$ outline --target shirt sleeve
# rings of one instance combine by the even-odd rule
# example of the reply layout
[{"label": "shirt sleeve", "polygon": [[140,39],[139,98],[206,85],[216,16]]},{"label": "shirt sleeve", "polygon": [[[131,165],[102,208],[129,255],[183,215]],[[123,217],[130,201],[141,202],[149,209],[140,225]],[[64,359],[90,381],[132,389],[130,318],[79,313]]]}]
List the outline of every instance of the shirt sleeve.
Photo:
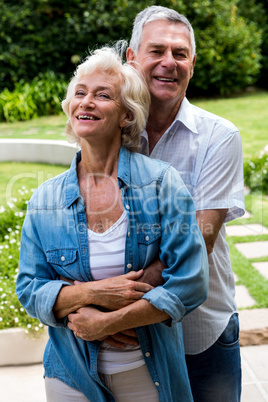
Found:
[{"label": "shirt sleeve", "polygon": [[228,135],[224,135],[222,139],[210,149],[208,151],[203,163],[197,183],[194,188],[192,193],[196,210],[217,209],[228,209],[225,221],[226,223],[243,215],[245,210],[244,203],[243,159],[242,154],[242,145],[240,135],[238,131],[231,131]]},{"label": "shirt sleeve", "polygon": [[206,248],[203,238],[196,221],[196,216],[193,201],[179,174],[174,168],[170,167],[164,176],[159,195],[160,210],[161,218],[161,228],[162,232],[160,246],[160,258],[166,267],[163,271],[162,275],[165,281],[165,285],[154,288],[142,297],[147,300],[158,309],[166,312],[172,318],[172,324],[181,321],[185,315],[189,313],[201,304],[207,298],[208,286],[208,264]]},{"label": "shirt sleeve", "polygon": [[61,327],[66,325],[62,322],[57,322],[53,312],[53,307],[57,297],[62,287],[70,284],[63,281],[57,280],[56,273],[48,262],[42,248],[35,222],[34,216],[28,204],[28,211],[22,228],[21,243],[21,247],[19,263],[19,274],[17,279],[16,290],[19,301],[24,307],[27,313],[31,316],[39,319],[39,321],[48,326]]}]

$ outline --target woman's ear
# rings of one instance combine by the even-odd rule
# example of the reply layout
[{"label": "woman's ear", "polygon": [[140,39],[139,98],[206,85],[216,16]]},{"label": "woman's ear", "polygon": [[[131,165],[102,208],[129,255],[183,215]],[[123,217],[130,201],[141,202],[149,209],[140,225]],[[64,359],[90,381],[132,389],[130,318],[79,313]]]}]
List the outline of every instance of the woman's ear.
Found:
[{"label": "woman's ear", "polygon": [[133,120],[133,116],[131,112],[127,112],[124,118],[120,124],[120,128],[124,128],[129,122]]}]

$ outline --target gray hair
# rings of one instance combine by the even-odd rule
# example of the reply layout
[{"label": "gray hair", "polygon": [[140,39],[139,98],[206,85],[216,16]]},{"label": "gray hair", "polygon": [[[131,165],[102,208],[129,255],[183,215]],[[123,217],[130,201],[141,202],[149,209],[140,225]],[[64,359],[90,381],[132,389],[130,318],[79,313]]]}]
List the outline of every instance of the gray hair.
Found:
[{"label": "gray hair", "polygon": [[130,42],[130,47],[137,56],[141,43],[144,26],[150,22],[158,20],[165,20],[169,21],[173,23],[181,23],[185,25],[188,29],[190,33],[192,53],[193,58],[195,56],[196,50],[194,31],[188,19],[184,15],[180,14],[176,11],[165,7],[159,6],[153,6],[145,8],[142,12],[138,13],[134,21],[131,39]]},{"label": "gray hair", "polygon": [[68,86],[66,97],[62,102],[62,108],[68,119],[65,131],[68,135],[70,141],[80,144],[80,138],[74,132],[70,123],[70,116],[69,109],[70,103],[75,93],[75,87],[82,77],[93,72],[98,71],[116,76],[120,81],[120,94],[123,105],[132,117],[122,131],[122,145],[132,151],[138,150],[140,145],[140,134],[145,127],[148,116],[150,103],[150,94],[144,79],[142,75],[133,67],[127,63],[123,63],[119,53],[119,48],[116,44],[115,47],[105,47],[93,51],[77,68]]}]

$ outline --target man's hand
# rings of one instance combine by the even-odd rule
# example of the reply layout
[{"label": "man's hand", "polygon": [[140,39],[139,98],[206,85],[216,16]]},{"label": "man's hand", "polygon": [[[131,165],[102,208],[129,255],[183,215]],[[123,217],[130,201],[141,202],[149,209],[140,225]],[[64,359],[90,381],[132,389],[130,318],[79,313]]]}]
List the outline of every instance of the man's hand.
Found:
[{"label": "man's hand", "polygon": [[103,341],[112,346],[118,348],[123,349],[127,346],[125,345],[138,346],[139,344],[136,333],[135,329],[130,329],[123,331],[110,336],[98,340]]},{"label": "man's hand", "polygon": [[152,263],[143,271],[143,275],[138,279],[136,280],[138,281],[150,284],[151,286],[155,287],[163,285],[165,283],[162,276],[162,272],[166,267],[159,258]]}]

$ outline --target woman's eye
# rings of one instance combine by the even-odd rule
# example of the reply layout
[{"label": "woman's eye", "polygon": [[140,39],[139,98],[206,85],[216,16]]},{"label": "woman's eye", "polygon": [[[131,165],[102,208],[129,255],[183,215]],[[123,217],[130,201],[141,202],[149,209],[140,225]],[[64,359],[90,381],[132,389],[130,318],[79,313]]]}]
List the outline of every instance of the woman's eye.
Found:
[{"label": "woman's eye", "polygon": [[96,98],[99,99],[105,100],[110,99],[110,96],[108,94],[104,93],[98,93],[100,94],[96,94]]},{"label": "woman's eye", "polygon": [[75,96],[83,96],[84,94],[84,92],[80,90],[79,90],[75,92]]}]

